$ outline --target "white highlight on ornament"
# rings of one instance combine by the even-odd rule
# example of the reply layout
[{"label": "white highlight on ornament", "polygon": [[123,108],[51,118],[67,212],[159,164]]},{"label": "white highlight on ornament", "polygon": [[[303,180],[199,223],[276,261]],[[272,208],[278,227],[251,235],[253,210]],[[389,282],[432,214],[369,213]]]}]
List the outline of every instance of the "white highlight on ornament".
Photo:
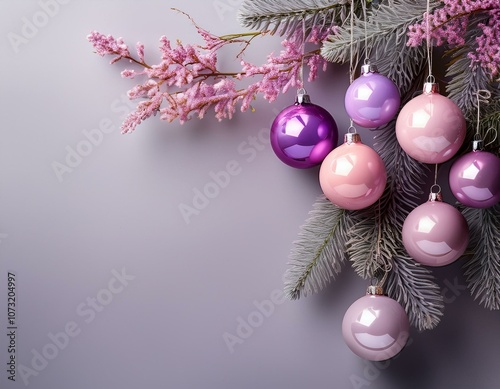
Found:
[{"label": "white highlight on ornament", "polygon": [[387,334],[381,335],[379,336],[366,333],[356,333],[354,335],[357,341],[365,347],[376,350],[383,350],[389,347],[395,343],[396,339]]},{"label": "white highlight on ornament", "polygon": [[425,128],[431,117],[431,114],[429,113],[424,109],[420,109],[415,112],[409,117],[409,121],[413,127],[418,128]]},{"label": "white highlight on ornament", "polygon": [[473,186],[467,186],[461,188],[463,193],[467,196],[476,200],[474,201],[485,201],[492,198],[495,195],[488,189],[490,188],[480,188]]},{"label": "white highlight on ornament", "polygon": [[351,158],[345,157],[341,157],[335,162],[337,163],[332,164],[332,169],[335,173],[336,174],[342,176],[348,176],[354,167],[354,163]]},{"label": "white highlight on ornament", "polygon": [[433,242],[429,240],[422,240],[414,242],[420,249],[427,254],[437,256],[441,256],[449,253],[453,250],[446,242]]},{"label": "white highlight on ornament", "polygon": [[417,227],[419,232],[427,233],[431,232],[434,227],[436,224],[436,222],[429,217],[427,216],[428,217],[423,217],[419,222]]},{"label": "white highlight on ornament", "polygon": [[369,308],[371,309],[366,309],[362,312],[358,321],[361,324],[368,327],[369,326],[375,321],[378,315],[378,310],[373,309]]},{"label": "white highlight on ornament", "polygon": [[469,179],[474,180],[479,172],[480,172],[479,168],[474,164],[471,164],[468,168],[463,171],[462,177],[466,179]]},{"label": "white highlight on ornament", "polygon": [[338,194],[347,198],[355,199],[364,196],[368,195],[373,191],[365,184],[359,184],[355,185],[351,184],[344,184],[336,186],[336,189]]},{"label": "white highlight on ornament", "polygon": [[423,136],[413,139],[413,143],[419,148],[426,151],[439,153],[441,152],[451,145],[451,142],[442,135],[437,137],[433,137]]}]

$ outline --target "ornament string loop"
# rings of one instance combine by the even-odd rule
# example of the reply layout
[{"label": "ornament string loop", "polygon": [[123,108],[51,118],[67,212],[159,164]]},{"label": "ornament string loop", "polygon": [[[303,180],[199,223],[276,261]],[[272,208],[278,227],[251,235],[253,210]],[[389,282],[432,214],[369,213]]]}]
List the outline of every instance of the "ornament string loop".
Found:
[{"label": "ornament string loop", "polygon": [[491,131],[494,135],[493,139],[484,146],[486,147],[496,142],[498,135],[498,134],[497,130],[493,127],[489,127],[486,132],[484,138],[487,139],[489,135],[489,134]]},{"label": "ornament string loop", "polygon": [[[481,89],[476,91],[477,112],[476,135],[480,136],[480,108],[481,104],[485,104],[485,105],[489,104],[489,100],[491,97],[491,92],[487,90]],[[477,140],[483,140],[481,139],[474,139]],[[495,138],[496,140],[496,135]]]},{"label": "ornament string loop", "polygon": [[439,184],[435,184],[431,186],[430,191],[431,194],[439,194],[441,192],[441,188]]},{"label": "ornament string loop", "polygon": [[431,186],[430,191],[429,197],[429,201],[442,201],[442,196],[441,189],[440,185],[436,184],[435,184]]}]

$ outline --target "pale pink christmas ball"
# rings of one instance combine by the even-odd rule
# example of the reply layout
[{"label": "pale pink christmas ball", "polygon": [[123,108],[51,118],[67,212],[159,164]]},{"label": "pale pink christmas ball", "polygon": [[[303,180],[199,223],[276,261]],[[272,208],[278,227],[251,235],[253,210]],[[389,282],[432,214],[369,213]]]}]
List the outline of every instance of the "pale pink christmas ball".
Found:
[{"label": "pale pink christmas ball", "polygon": [[396,124],[396,135],[399,143],[404,151],[416,160],[424,163],[435,164],[442,163],[452,158],[457,152],[463,143],[466,135],[466,122],[460,109],[453,101],[438,93],[431,87],[438,84],[427,86],[429,90],[411,100],[403,107],[398,116]]},{"label": "pale pink christmas ball", "polygon": [[389,359],[395,356],[403,349],[407,342],[410,328],[407,314],[401,305],[396,301],[388,297],[381,295],[372,295],[368,294],[356,301],[349,307],[344,316],[342,324],[342,331],[343,337],[348,347],[357,355],[365,359],[373,361],[380,361]]},{"label": "pale pink christmas ball", "polygon": [[429,266],[442,266],[450,264],[462,256],[468,244],[469,229],[466,221],[463,215],[454,207],[446,203],[439,201],[429,201],[414,209],[407,217],[403,225],[402,233],[403,243],[409,255],[421,264]]},{"label": "pale pink christmas ball", "polygon": [[321,165],[319,176],[320,185],[326,197],[333,203],[342,208],[350,210],[357,210],[365,208],[375,203],[381,196],[385,188],[387,177],[384,163],[378,154],[370,147],[361,143],[359,134],[346,134],[346,142],[329,153]]}]

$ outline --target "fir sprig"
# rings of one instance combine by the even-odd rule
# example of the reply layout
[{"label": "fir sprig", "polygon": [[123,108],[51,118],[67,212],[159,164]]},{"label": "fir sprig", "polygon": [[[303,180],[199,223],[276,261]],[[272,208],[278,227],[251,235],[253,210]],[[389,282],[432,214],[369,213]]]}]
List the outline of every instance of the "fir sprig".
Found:
[{"label": "fir sprig", "polygon": [[303,30],[304,25],[309,32],[313,26],[318,29],[328,29],[335,25],[339,25],[343,23],[349,10],[350,4],[350,0],[277,0],[273,1],[265,0],[244,0],[237,15],[241,25],[248,28],[264,31],[270,31],[285,36],[289,36],[297,30]]},{"label": "fir sprig", "polygon": [[498,249],[500,246],[500,205],[485,209],[481,209],[465,208],[463,213],[468,221],[471,237],[471,242],[470,246],[474,254],[471,258],[464,266],[467,283],[472,295],[482,305],[491,310],[500,310],[500,252]]},{"label": "fir sprig", "polygon": [[292,299],[298,299],[302,295],[306,296],[322,289],[341,271],[341,265],[345,258],[345,245],[347,238],[347,233],[352,225],[350,212],[337,207],[324,197],[320,195],[309,214],[308,218],[302,227],[289,258],[289,267],[285,274],[285,294]]},{"label": "fir sprig", "polygon": [[426,8],[425,0],[413,2],[394,1],[387,5],[382,4],[377,8],[368,8],[367,13],[367,21],[360,17],[354,17],[354,23],[352,27],[347,22],[327,39],[323,45],[321,53],[326,60],[339,63],[347,63],[351,57],[358,58],[366,56],[376,64],[380,72],[393,80],[404,94],[408,91],[414,82],[415,77],[418,73],[423,62],[425,50],[421,47],[407,47],[407,35],[408,26],[421,20]]},{"label": "fir sprig", "polygon": [[418,264],[404,252],[400,252],[394,259],[392,269],[388,277],[385,288],[385,292],[391,297],[397,300],[405,309],[408,314],[410,323],[418,329],[423,330],[433,329],[439,323],[444,311],[444,307],[443,298],[439,287],[436,283],[431,271]]}]

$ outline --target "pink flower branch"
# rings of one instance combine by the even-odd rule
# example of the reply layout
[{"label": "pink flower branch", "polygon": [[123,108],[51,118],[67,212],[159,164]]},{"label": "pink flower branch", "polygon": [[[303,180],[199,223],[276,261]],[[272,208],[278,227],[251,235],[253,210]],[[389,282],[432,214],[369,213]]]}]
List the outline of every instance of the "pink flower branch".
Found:
[{"label": "pink flower branch", "polygon": [[[111,63],[115,63],[123,59],[140,66],[140,70],[124,69],[121,73],[122,77],[133,79],[139,76],[147,77],[146,81],[133,87],[128,93],[129,99],[143,99],[124,121],[121,128],[123,133],[132,132],[142,122],[160,111],[160,119],[170,122],[176,119],[183,123],[195,116],[202,118],[211,107],[214,111],[217,119],[231,118],[239,104],[241,112],[251,108],[251,103],[259,93],[269,101],[274,101],[280,93],[285,93],[291,87],[302,87],[301,73],[304,65],[309,66],[309,80],[314,80],[320,67],[326,70],[326,63],[319,54],[319,49],[303,54],[302,33],[282,42],[283,49],[277,57],[269,55],[265,64],[257,66],[241,59],[253,39],[265,33],[253,32],[216,36],[198,26],[189,16],[185,14],[193,23],[198,33],[204,40],[204,45],[183,44],[178,40],[174,48],[168,38],[164,36],[160,38],[161,61],[155,65],[148,65],[144,59],[144,46],[138,42],[136,46],[137,57],[133,56],[121,37],[117,39],[94,31],[87,37],[99,56],[112,55]],[[217,54],[220,49],[231,44],[238,44],[243,46],[237,57],[240,61],[241,68],[240,72],[229,72],[218,69]],[[322,32],[314,31],[310,35],[309,42],[319,44],[330,31]],[[236,83],[245,79],[253,79],[257,77],[261,78],[244,88],[237,88]]]},{"label": "pink flower branch", "polygon": [[409,27],[408,36],[408,46],[418,46],[429,38],[437,47],[445,44],[452,45],[465,45],[464,37],[471,15],[482,13],[488,16],[488,23],[477,25],[484,33],[476,38],[477,47],[468,54],[473,64],[478,64],[484,68],[494,77],[500,73],[500,0],[441,0],[442,6],[434,10],[429,15],[425,14],[423,21]]}]

